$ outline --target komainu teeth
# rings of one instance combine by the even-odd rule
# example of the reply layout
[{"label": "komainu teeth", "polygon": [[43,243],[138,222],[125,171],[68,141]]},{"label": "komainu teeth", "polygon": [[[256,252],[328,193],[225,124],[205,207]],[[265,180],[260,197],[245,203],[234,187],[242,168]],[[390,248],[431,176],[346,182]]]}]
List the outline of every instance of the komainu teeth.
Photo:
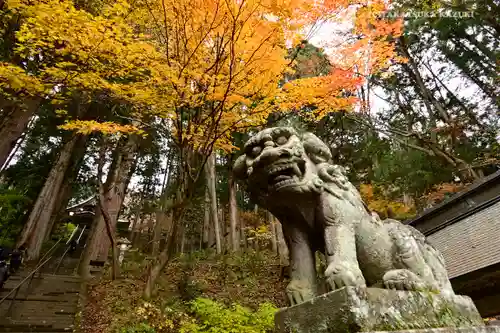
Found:
[{"label": "komainu teeth", "polygon": [[283,170],[289,169],[293,169],[294,173],[295,173],[300,176],[301,174],[300,168],[296,165],[298,164],[292,163],[294,164],[289,164],[285,165],[277,166],[273,168],[269,171],[269,174],[272,175],[278,173]]},{"label": "komainu teeth", "polygon": [[294,179],[287,179],[289,180],[285,180],[281,181],[274,185],[275,188],[279,188],[283,186],[296,183],[296,180]]}]

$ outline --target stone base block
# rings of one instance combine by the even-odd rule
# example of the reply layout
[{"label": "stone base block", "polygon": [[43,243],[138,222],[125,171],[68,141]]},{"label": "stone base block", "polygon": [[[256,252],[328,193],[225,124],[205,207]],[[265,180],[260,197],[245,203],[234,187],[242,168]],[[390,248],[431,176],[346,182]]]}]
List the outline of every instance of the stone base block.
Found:
[{"label": "stone base block", "polygon": [[459,296],[445,297],[436,293],[399,291],[375,288],[346,287],[341,289],[319,296],[307,302],[279,310],[275,317],[277,332],[282,333],[343,333],[387,331],[421,330],[426,333],[430,329],[446,327],[447,329],[456,328],[467,329],[464,333],[482,332],[485,328],[484,323],[472,300],[465,296]]},{"label": "stone base block", "polygon": [[[490,326],[477,326],[475,327],[455,328],[451,327],[441,328],[434,328],[426,329],[412,330],[394,331],[389,332],[391,333],[500,333],[500,327]],[[373,333],[389,333],[388,331],[379,331],[377,332],[370,332]]]}]

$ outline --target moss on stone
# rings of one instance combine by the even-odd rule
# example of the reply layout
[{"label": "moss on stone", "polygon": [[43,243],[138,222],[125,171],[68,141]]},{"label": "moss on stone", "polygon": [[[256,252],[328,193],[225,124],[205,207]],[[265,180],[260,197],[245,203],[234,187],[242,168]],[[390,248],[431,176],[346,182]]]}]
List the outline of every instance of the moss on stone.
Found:
[{"label": "moss on stone", "polygon": [[[429,329],[447,327],[451,328],[481,326],[483,325],[482,320],[470,299],[458,296],[447,298],[432,292],[405,292],[374,288],[362,289],[350,287],[329,294],[310,303],[305,303],[287,310],[279,315],[285,327],[293,327],[298,328],[298,333],[333,333],[379,331],[399,331],[419,329]],[[290,333],[290,329],[279,332]]]}]

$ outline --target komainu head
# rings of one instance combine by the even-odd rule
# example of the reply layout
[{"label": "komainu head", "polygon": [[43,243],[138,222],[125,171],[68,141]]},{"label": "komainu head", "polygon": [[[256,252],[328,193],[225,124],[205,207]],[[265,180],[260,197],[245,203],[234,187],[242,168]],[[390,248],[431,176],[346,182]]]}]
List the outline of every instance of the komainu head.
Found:
[{"label": "komainu head", "polygon": [[278,204],[281,200],[286,201],[289,196],[295,194],[318,193],[325,190],[337,193],[339,189],[346,190],[349,183],[342,168],[331,163],[331,153],[327,146],[317,137],[311,133],[298,134],[292,127],[275,127],[263,130],[248,140],[244,147],[244,154],[237,159],[233,170],[236,177],[246,183],[248,190],[260,204],[266,206],[267,198]]}]

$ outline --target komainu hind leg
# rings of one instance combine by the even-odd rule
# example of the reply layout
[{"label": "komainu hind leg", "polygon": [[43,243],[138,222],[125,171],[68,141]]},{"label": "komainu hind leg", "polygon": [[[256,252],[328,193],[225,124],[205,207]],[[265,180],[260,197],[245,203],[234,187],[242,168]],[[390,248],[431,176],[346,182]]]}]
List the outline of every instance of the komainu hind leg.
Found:
[{"label": "komainu hind leg", "polygon": [[406,269],[396,269],[388,272],[384,274],[383,278],[384,286],[389,289],[401,290],[416,291],[421,291],[432,290],[435,288],[433,286],[425,281],[417,275],[411,271]]},{"label": "komainu hind leg", "polygon": [[426,261],[431,268],[433,275],[438,286],[440,290],[441,294],[449,296],[455,295],[452,286],[448,277],[444,259],[441,253],[430,244],[426,241],[422,246],[422,253]]},{"label": "komainu hind leg", "polygon": [[398,223],[398,225],[394,225],[390,232],[394,243],[395,257],[395,261],[398,268],[387,272],[383,277],[384,285],[388,288],[402,290],[418,290],[439,291],[439,286],[435,280],[432,269],[426,261],[422,253],[423,248],[420,243],[422,243],[425,237],[416,231],[409,228]]}]

